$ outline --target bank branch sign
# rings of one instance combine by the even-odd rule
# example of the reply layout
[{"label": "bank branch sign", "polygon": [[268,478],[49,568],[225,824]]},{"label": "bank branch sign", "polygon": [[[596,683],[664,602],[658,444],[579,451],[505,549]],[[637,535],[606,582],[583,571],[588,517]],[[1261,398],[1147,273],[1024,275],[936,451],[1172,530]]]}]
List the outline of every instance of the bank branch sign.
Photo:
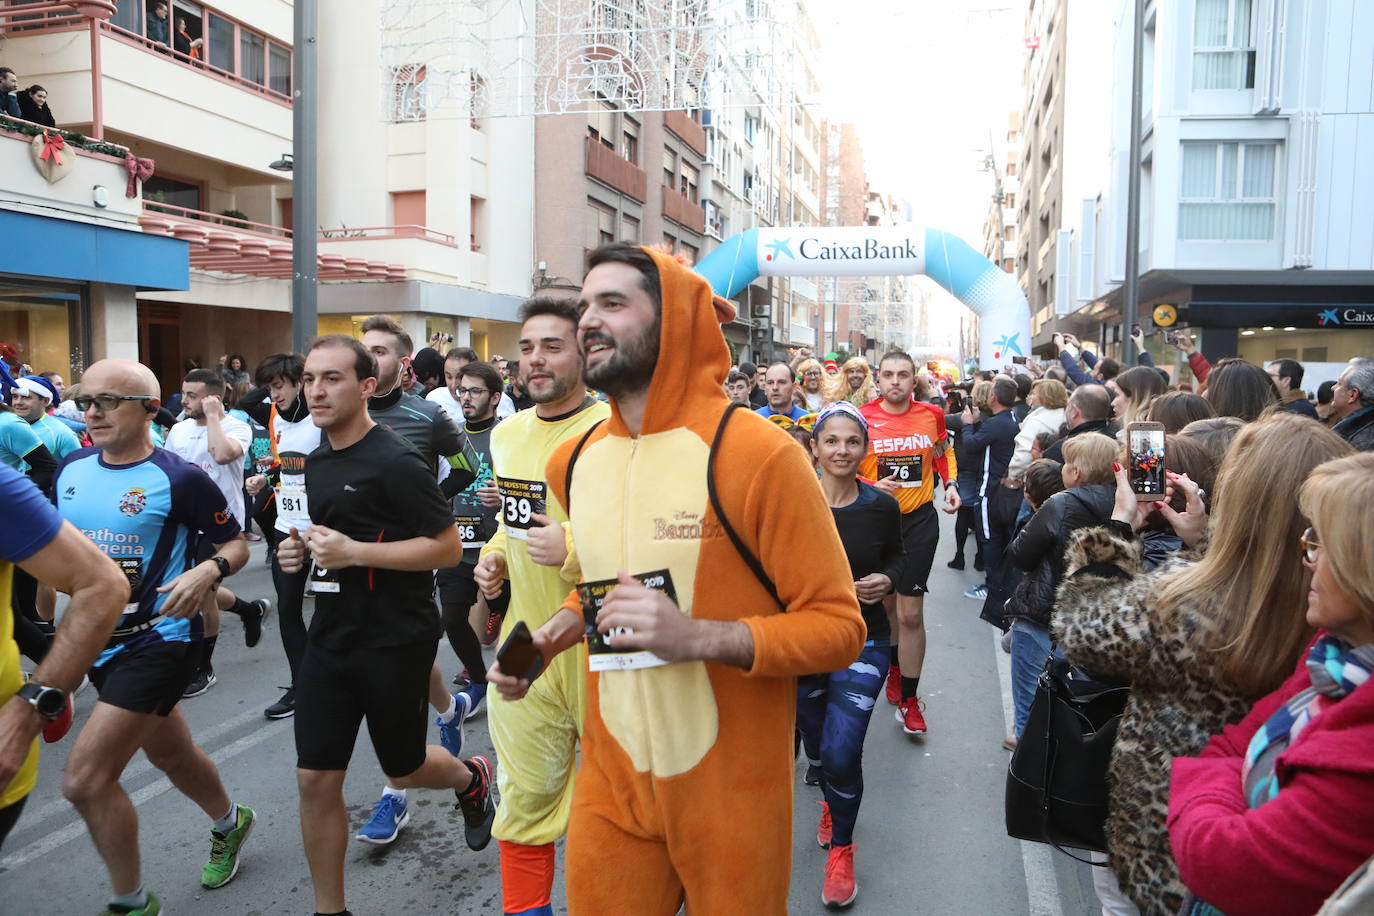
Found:
[{"label": "bank branch sign", "polygon": [[910,228],[876,227],[871,230],[845,228],[759,231],[758,262],[761,275],[770,276],[806,275],[843,276],[924,274],[924,238],[912,232]]}]

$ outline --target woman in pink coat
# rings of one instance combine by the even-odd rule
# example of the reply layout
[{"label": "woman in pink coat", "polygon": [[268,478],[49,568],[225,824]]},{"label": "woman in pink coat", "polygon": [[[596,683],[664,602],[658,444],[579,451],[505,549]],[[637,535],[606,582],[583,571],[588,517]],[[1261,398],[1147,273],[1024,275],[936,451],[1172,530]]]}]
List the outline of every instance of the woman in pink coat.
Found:
[{"label": "woman in pink coat", "polygon": [[1301,540],[1306,562],[1313,572],[1305,618],[1320,631],[1298,670],[1281,688],[1260,701],[1245,719],[1213,738],[1199,757],[1174,759],[1168,825],[1175,860],[1192,896],[1183,912],[1196,915],[1223,913],[1229,916],[1315,913],[1351,872],[1374,853],[1374,653],[1374,453],[1364,452],[1319,465],[1302,488],[1301,507],[1313,524]]}]

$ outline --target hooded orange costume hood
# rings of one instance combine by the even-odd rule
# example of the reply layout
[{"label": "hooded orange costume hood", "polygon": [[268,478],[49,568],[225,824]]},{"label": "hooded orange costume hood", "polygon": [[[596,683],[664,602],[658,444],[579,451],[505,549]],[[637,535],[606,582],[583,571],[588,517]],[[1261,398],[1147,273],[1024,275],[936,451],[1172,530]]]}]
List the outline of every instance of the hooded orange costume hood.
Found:
[{"label": "hooded orange costume hood", "polygon": [[[671,255],[651,248],[643,248],[658,268],[662,303],[658,360],[650,387],[640,435],[652,434],[679,425],[683,410],[690,404],[694,410],[709,402],[716,406],[718,416],[728,402],[722,388],[730,368],[730,359],[721,324],[732,320],[737,313],[732,303],[714,294],[708,282]],[[612,398],[611,432],[615,435],[630,435]]]},{"label": "hooded orange costume hood", "polygon": [[[674,912],[685,890],[689,912],[766,914],[785,913],[790,862],[796,675],[845,668],[860,654],[865,634],[844,549],[808,458],[789,435],[754,412],[733,411],[715,453],[711,448],[729,402],[722,388],[730,360],[719,322],[733,311],[713,295],[706,281],[668,255],[648,250],[659,272],[662,296],[660,354],[649,388],[640,433],[631,436],[613,399],[611,419],[586,437],[570,476],[567,468],[577,443],[566,442],[548,463],[547,479],[569,515],[572,540],[584,582],[667,571],[681,612],[692,619],[746,627],[754,649],[749,670],[697,660],[625,670],[588,671],[587,713],[568,844],[568,898],[571,914]],[[780,608],[729,539],[708,495],[708,465],[725,518],[777,588]],[[608,862],[625,880],[603,881]],[[563,607],[582,613],[575,592]],[[713,816],[701,813],[703,798],[712,799]]]}]

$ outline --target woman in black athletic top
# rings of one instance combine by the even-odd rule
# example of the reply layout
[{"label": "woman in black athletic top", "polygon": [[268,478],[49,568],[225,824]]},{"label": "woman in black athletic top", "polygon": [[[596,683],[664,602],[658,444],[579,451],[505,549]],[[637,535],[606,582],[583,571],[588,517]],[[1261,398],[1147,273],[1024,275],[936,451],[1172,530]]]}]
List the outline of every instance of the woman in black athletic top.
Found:
[{"label": "woman in black athletic top", "polygon": [[876,699],[882,688],[889,656],[890,629],[881,599],[890,592],[903,558],[898,501],[856,476],[868,448],[867,424],[857,409],[847,402],[836,402],[822,409],[815,423],[811,448],[817,460],[821,484],[849,560],[851,572],[868,632],[866,643],[858,658],[846,669],[799,679],[798,726],[809,763],[806,784],[820,784],[825,795],[817,838],[821,846],[829,849],[821,900],[828,905],[848,905],[858,896],[853,863],[854,849],[852,835],[862,797],[861,761],[864,738]]}]

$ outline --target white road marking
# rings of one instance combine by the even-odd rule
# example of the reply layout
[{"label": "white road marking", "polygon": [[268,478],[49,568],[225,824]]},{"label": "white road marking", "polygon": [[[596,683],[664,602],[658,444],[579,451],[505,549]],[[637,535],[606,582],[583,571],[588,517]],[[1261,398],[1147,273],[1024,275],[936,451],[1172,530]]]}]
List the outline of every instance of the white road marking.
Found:
[{"label": "white road marking", "polygon": [[[1054,852],[1051,846],[1021,840],[1020,844],[1027,891],[1029,916],[1063,916],[1060,893],[1053,858]],[[1001,649],[1002,631],[992,627],[992,643],[999,679],[1007,735],[1013,734],[1014,708],[1011,687],[1010,656]]]},{"label": "white road marking", "polygon": [[[262,712],[252,709],[193,735],[193,739],[202,748],[213,743],[222,736],[231,733],[252,722],[262,718]],[[40,808],[25,811],[20,820],[19,828],[27,828],[68,812],[74,812],[72,806],[63,798],[59,797]],[[144,757],[126,767],[120,781],[126,785],[154,768]],[[75,730],[69,738],[74,741],[77,732]]]},{"label": "white road marking", "polygon": [[[0,860],[0,872],[10,871],[49,853],[87,833],[85,822],[80,819],[64,827],[47,834],[34,842],[22,847]],[[210,756],[217,766],[270,739],[279,736],[276,728],[264,727],[231,743]],[[134,806],[138,807],[172,789],[172,784],[165,776],[130,794],[130,798]],[[230,724],[249,715],[245,714],[211,729],[207,729],[198,742],[208,740],[211,733],[224,733]],[[38,822],[21,819],[21,823],[31,826]],[[260,712],[255,710],[250,717],[262,716]]]}]

